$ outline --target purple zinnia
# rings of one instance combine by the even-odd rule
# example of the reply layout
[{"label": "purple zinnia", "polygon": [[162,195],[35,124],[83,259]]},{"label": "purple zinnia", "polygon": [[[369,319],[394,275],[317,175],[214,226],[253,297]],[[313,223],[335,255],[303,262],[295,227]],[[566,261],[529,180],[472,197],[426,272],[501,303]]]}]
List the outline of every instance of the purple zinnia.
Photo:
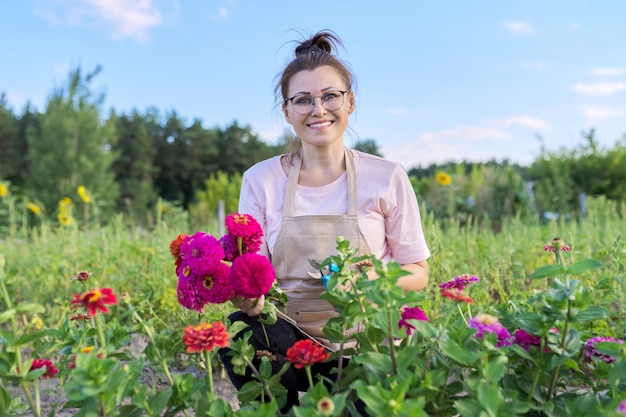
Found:
[{"label": "purple zinnia", "polygon": [[453,289],[451,288],[457,289],[461,291],[465,289],[471,282],[478,282],[480,278],[467,274],[463,274],[456,277],[452,280],[445,282],[439,285],[439,289]]},{"label": "purple zinnia", "polygon": [[406,328],[406,334],[410,336],[416,328],[414,325],[409,322],[409,320],[414,320],[429,321],[425,313],[421,308],[417,307],[406,307],[401,310],[401,318],[398,322],[398,328],[400,329],[404,327]]},{"label": "purple zinnia", "polygon": [[626,415],[626,400],[623,400],[618,406],[616,410],[617,412],[623,414],[625,417]]},{"label": "purple zinnia", "polygon": [[498,321],[497,317],[489,315],[484,313],[480,313],[475,317],[471,319],[469,325],[476,330],[475,337],[482,339],[484,333],[494,333],[497,337],[497,347],[507,346],[511,345],[511,336],[507,329]]},{"label": "purple zinnia", "polygon": [[272,286],[275,279],[275,272],[269,260],[261,255],[253,253],[248,253],[240,256],[235,259],[230,269],[230,284],[237,294],[250,299],[257,298],[267,293]]},{"label": "purple zinnia", "polygon": [[620,339],[615,339],[611,337],[603,337],[597,336],[587,340],[584,350],[584,357],[586,361],[592,361],[592,357],[596,357],[602,360],[606,363],[613,363],[616,359],[615,357],[605,354],[601,353],[595,349],[595,344],[601,342],[611,342],[621,344],[623,345],[624,341]]},{"label": "purple zinnia", "polygon": [[[540,336],[532,335],[522,329],[518,329],[514,334],[513,339],[513,343],[517,344],[523,348],[529,352],[531,347],[540,348],[541,340]],[[559,333],[558,329],[554,328],[550,328],[550,332]],[[546,347],[545,352],[551,351]]]}]

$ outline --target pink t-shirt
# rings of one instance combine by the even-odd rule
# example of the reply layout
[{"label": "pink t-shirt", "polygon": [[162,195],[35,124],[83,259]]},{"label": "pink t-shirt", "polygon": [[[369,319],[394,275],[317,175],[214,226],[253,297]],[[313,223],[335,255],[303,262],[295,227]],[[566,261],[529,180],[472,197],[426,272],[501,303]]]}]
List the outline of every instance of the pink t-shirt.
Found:
[{"label": "pink t-shirt", "polygon": [[[358,190],[359,226],[372,253],[384,263],[393,259],[401,264],[413,263],[427,259],[430,255],[421,224],[420,213],[416,196],[406,172],[400,165],[373,155],[350,149],[353,155],[356,169],[356,179]],[[280,162],[280,156],[276,156],[253,165],[244,173],[239,204],[239,212],[252,215],[262,226],[264,233],[264,242],[259,252],[269,258],[280,230],[287,179]],[[309,187],[297,185],[294,215],[340,215],[347,214],[347,176],[345,172],[341,177],[329,184],[319,187]]]}]

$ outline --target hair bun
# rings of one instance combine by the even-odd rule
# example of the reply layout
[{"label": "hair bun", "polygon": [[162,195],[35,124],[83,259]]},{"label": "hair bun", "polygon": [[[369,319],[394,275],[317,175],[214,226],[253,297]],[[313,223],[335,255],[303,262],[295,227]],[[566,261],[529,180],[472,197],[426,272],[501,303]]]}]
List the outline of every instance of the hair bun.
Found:
[{"label": "hair bun", "polygon": [[321,53],[326,53],[330,54],[333,48],[333,44],[339,43],[339,39],[333,34],[328,32],[319,32],[311,38],[302,42],[296,47],[295,52],[296,57],[301,55]]}]

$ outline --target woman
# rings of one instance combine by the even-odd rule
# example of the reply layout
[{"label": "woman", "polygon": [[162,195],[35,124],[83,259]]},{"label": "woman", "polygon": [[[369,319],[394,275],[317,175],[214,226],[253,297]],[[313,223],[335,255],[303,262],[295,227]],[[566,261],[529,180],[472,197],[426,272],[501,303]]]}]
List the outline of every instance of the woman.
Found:
[{"label": "woman", "polygon": [[[418,202],[406,172],[397,164],[375,156],[348,149],[344,146],[344,135],[355,106],[352,74],[346,65],[332,53],[334,47],[342,43],[333,32],[323,31],[296,46],[294,59],[285,67],[275,88],[286,122],[291,125],[298,139],[293,153],[274,157],[256,164],[244,173],[238,212],[250,214],[258,220],[264,230],[264,242],[260,251],[272,261],[280,287],[290,296],[285,318],[266,329],[270,343],[265,342],[265,336],[256,319],[264,303],[264,299],[251,300],[236,296],[232,301],[241,311],[230,316],[231,320],[243,320],[250,324],[254,333],[250,341],[258,351],[270,351],[274,359],[272,363],[275,372],[283,366],[285,352],[297,340],[310,336],[331,350],[337,348],[324,337],[322,327],[335,313],[329,303],[318,298],[324,290],[319,274],[311,264],[310,258],[320,262],[336,252],[336,236],[342,236],[363,254],[372,254],[385,263],[395,259],[411,274],[399,278],[398,284],[406,291],[416,291],[425,288],[428,278],[427,259],[430,255],[421,225]],[[303,370],[290,369],[280,380],[289,391],[287,408],[296,403],[298,390],[307,390],[308,384]],[[249,379],[233,373],[224,350],[222,356],[234,384],[238,389]],[[330,371],[337,363],[316,364],[313,370],[333,379]]]}]

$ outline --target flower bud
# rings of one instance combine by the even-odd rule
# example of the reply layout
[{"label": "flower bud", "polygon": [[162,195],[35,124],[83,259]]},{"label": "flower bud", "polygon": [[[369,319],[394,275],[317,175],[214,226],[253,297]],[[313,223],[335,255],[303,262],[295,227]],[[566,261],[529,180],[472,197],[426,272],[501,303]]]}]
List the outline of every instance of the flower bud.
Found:
[{"label": "flower bud", "polygon": [[328,397],[322,397],[317,403],[317,411],[324,416],[331,416],[333,413],[335,408],[334,403],[332,399]]}]

